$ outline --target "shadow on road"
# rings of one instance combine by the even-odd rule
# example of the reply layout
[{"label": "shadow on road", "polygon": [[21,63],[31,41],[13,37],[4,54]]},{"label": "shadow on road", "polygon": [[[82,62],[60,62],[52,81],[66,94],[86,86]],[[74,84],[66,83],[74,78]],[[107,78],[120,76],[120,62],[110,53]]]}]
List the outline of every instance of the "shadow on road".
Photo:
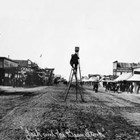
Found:
[{"label": "shadow on road", "polygon": [[5,96],[18,95],[29,96],[33,96],[38,95],[32,92],[30,92],[16,91],[12,92],[0,91],[0,96]]}]

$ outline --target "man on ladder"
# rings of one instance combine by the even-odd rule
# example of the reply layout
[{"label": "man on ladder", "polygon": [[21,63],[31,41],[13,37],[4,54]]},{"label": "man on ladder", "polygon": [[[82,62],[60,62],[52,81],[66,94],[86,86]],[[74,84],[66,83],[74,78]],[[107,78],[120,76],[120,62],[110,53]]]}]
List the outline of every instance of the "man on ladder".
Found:
[{"label": "man on ladder", "polygon": [[76,51],[74,55],[73,53],[70,61],[70,64],[75,71],[77,72],[77,67],[79,63],[78,59],[79,61],[78,53],[77,55]]},{"label": "man on ladder", "polygon": [[[71,85],[73,78],[73,76],[75,76],[76,84],[76,101],[77,99],[77,89],[79,88],[83,88],[81,87],[79,87],[77,79],[77,69],[79,65],[80,82],[81,86],[82,86],[81,79],[81,74],[79,60],[78,51],[79,53],[79,47],[75,47],[75,54],[72,54],[70,62],[70,64],[72,67],[72,68],[69,79],[69,84],[66,92],[65,101],[66,101],[68,95]],[[84,101],[81,91],[80,93],[82,101]]]}]

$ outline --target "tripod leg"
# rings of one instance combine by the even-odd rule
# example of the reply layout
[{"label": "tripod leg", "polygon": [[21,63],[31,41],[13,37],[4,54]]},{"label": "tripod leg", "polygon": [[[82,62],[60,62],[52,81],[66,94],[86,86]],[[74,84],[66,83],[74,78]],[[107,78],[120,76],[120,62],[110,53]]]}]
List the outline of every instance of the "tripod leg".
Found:
[{"label": "tripod leg", "polygon": [[73,72],[71,78],[72,79],[70,79],[68,87],[66,92],[65,101],[66,101],[69,91],[73,77]]},{"label": "tripod leg", "polygon": [[72,68],[71,70],[69,78],[69,82],[71,80],[70,77],[71,79],[72,73]]},{"label": "tripod leg", "polygon": [[78,87],[77,78],[77,72],[75,73],[76,85],[76,101],[78,97],[77,91]]},{"label": "tripod leg", "polygon": [[83,95],[83,90],[82,88],[80,92],[81,98],[81,99],[84,103],[84,99],[82,93]]},{"label": "tripod leg", "polygon": [[80,79],[80,84],[81,88],[80,86],[81,89],[80,90],[81,100],[84,101],[83,94],[82,96],[83,91],[82,80],[80,67],[80,63],[79,65],[79,69]]}]

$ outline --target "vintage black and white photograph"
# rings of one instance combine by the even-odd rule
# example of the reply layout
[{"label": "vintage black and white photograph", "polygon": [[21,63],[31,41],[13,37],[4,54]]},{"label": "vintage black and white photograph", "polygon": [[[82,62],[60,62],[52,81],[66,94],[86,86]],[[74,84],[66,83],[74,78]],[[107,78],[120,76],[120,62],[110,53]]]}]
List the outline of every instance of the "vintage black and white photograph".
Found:
[{"label": "vintage black and white photograph", "polygon": [[140,140],[140,0],[0,0],[0,140]]}]

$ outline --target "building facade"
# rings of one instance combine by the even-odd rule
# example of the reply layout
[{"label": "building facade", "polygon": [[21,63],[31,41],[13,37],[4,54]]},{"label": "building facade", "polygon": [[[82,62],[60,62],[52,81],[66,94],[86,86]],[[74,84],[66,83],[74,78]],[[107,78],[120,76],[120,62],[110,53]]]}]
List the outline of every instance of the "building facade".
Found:
[{"label": "building facade", "polygon": [[29,60],[13,60],[15,61],[19,64],[19,68],[18,71],[19,69],[17,76],[18,74],[18,79],[20,79],[24,80],[24,84],[22,85],[30,86],[39,85],[37,86],[50,85],[52,82],[52,80],[54,68],[44,68],[46,69],[39,68],[39,66],[35,63],[28,59]]},{"label": "building facade", "polygon": [[114,76],[118,76],[124,73],[129,73],[127,72],[133,73],[133,69],[136,67],[140,67],[140,63],[127,63],[115,61],[113,63],[113,74]]},{"label": "building facade", "polygon": [[9,86],[14,86],[12,87],[19,86],[35,86],[50,85],[52,84],[54,73],[53,75],[54,68],[47,68],[43,69],[41,68],[35,63],[28,59],[26,60],[14,60],[4,57],[0,57],[0,85]]},{"label": "building facade", "polygon": [[4,57],[0,57],[0,85],[11,85],[12,79],[15,74],[17,70],[19,65],[18,64],[18,63],[8,58]]}]

